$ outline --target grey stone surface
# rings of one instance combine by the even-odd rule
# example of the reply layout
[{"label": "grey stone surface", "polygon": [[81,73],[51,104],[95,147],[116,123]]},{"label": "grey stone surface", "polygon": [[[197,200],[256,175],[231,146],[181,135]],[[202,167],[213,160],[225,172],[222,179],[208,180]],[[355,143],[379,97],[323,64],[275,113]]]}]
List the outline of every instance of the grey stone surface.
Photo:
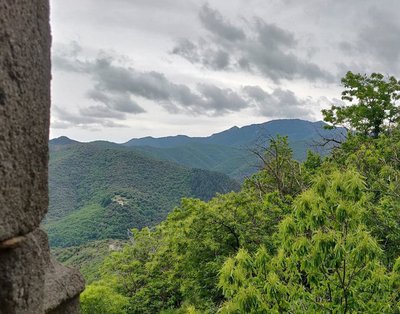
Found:
[{"label": "grey stone surface", "polygon": [[[44,304],[44,308],[46,312],[52,312],[57,313],[59,310],[61,314],[64,309],[73,307],[76,303],[79,310],[79,295],[84,289],[85,285],[84,280],[80,273],[74,269],[63,266],[56,261],[52,261],[52,265],[46,270],[45,279]],[[67,301],[76,299],[78,299],[70,303]],[[68,312],[72,314],[76,312]]]},{"label": "grey stone surface", "polygon": [[47,180],[49,115],[50,105],[50,46],[49,9],[48,0],[0,0],[0,7],[0,241],[31,232],[38,226],[47,210],[48,201]]},{"label": "grey stone surface", "polygon": [[43,313],[43,307],[44,289],[43,289],[45,274],[45,264],[43,258],[43,251],[40,243],[37,239],[41,237],[41,231],[38,230],[25,236],[23,240],[18,242],[18,246],[16,247],[0,250],[0,314],[22,314]]},{"label": "grey stone surface", "polygon": [[44,231],[37,229],[35,231],[19,239],[16,245],[11,248],[6,248],[0,249],[0,314],[10,314],[63,313],[62,311],[70,310],[66,313],[79,313],[79,294],[84,290],[84,280],[78,271],[61,265],[50,257],[47,235]]},{"label": "grey stone surface", "polygon": [[37,227],[47,211],[48,199],[47,167],[48,163],[48,139],[50,104],[50,51],[49,6],[48,0],[0,0],[0,314],[8,314],[79,313],[79,294],[84,288],[83,277],[76,271],[62,266],[56,262],[51,260],[47,235]]},{"label": "grey stone surface", "polygon": [[56,309],[46,312],[46,314],[63,314],[80,313],[80,308],[79,297],[75,297],[75,298],[69,300],[59,305]]},{"label": "grey stone surface", "polygon": [[[45,270],[44,283],[44,290],[43,307],[45,312],[52,312],[57,313],[57,311],[61,311],[60,313],[66,309],[71,309],[68,313],[80,313],[71,311],[72,307],[79,309],[79,294],[84,290],[85,284],[84,280],[81,274],[76,270],[62,265],[52,258],[51,259],[48,243],[48,238],[46,233],[42,231],[36,238],[37,241],[42,249],[42,256]],[[71,300],[76,300],[72,302],[68,302]]]}]

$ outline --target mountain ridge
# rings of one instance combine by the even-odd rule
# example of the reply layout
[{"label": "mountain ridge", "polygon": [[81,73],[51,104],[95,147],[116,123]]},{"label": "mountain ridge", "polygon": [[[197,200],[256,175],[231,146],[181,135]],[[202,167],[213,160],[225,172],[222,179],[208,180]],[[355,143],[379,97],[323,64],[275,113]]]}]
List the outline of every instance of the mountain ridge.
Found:
[{"label": "mountain ridge", "polygon": [[[160,137],[150,137],[134,138],[124,143],[115,143],[102,141],[103,145],[116,145],[139,151],[159,160],[167,160],[191,168],[199,168],[207,170],[221,172],[239,181],[243,181],[245,177],[255,172],[259,161],[251,151],[258,147],[265,147],[271,137],[278,135],[288,136],[289,143],[293,151],[295,160],[303,161],[306,157],[307,151],[311,150],[326,155],[332,146],[318,147],[314,144],[321,141],[321,137],[333,138],[342,137],[343,129],[327,130],[323,127],[327,125],[322,121],[313,122],[299,119],[279,119],[257,124],[253,124],[241,127],[234,126],[226,130],[204,137],[191,137],[183,135]],[[62,146],[54,144],[55,139],[50,141],[50,145],[62,150]]]},{"label": "mountain ridge", "polygon": [[190,136],[183,134],[172,135],[166,136],[146,136],[137,138],[133,138],[125,142],[120,143],[104,140],[97,140],[85,142],[73,139],[66,136],[62,136],[50,139],[48,143],[56,145],[64,144],[61,142],[66,142],[65,144],[80,143],[90,143],[99,141],[112,143],[125,146],[134,146],[132,145],[135,141],[160,140],[173,140],[178,139],[182,141],[187,139],[198,140],[202,140],[207,139],[213,137],[222,135],[232,131],[239,131],[262,126],[266,126],[270,124],[273,124],[285,122],[300,122],[309,124],[314,125],[319,127],[327,125],[326,123],[320,120],[314,122],[306,120],[300,119],[276,119],[268,121],[261,123],[256,123],[239,127],[235,125],[225,130],[218,132],[213,133],[207,136]]}]

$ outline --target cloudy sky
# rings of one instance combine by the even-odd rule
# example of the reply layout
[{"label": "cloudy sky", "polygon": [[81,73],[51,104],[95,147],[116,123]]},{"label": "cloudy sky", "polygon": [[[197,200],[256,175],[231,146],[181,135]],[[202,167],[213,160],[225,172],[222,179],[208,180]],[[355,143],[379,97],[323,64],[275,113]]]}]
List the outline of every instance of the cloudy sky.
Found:
[{"label": "cloudy sky", "polygon": [[299,118],[315,121],[321,119],[320,110],[340,101],[340,78],[349,70],[362,73],[379,72],[400,77],[400,20],[398,16],[400,5],[399,0],[351,0],[214,0],[210,1],[190,0],[51,0],[51,21],[53,37],[53,62],[51,138],[65,135],[81,141],[100,139],[123,142],[135,137],[185,134],[193,136],[205,136],[235,126],[240,126],[282,118]]}]

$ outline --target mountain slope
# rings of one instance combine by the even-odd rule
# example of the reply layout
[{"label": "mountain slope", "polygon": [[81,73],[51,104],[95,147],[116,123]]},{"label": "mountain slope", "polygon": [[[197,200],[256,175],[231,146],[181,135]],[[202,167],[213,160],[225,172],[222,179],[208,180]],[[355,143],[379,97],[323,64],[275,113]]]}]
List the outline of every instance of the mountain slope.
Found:
[{"label": "mountain slope", "polygon": [[254,167],[257,163],[256,158],[247,149],[236,147],[232,147],[220,145],[196,143],[191,143],[180,146],[165,148],[146,146],[131,147],[133,149],[141,151],[155,158],[163,160],[169,160],[187,167],[194,167],[223,173],[240,181],[245,176],[255,172],[256,168]]},{"label": "mountain slope", "polygon": [[162,220],[172,208],[179,204],[181,197],[196,197],[206,200],[214,196],[216,192],[224,193],[240,188],[237,183],[225,175],[204,170],[187,168],[171,162],[157,160],[137,151],[115,144],[106,142],[58,144],[51,141],[50,146],[49,181],[50,200],[48,213],[44,226],[48,232],[51,245],[60,247],[82,244],[95,239],[122,239],[127,238],[131,227],[140,228],[154,225]]},{"label": "mountain slope", "polygon": [[323,121],[314,122],[298,119],[281,119],[279,120],[274,120],[259,124],[254,124],[246,126],[240,128],[235,126],[229,129],[212,135],[207,137],[190,137],[183,135],[172,136],[157,138],[150,137],[140,138],[135,138],[123,144],[126,146],[148,146],[158,148],[171,148],[186,145],[192,143],[196,143],[220,145],[232,147],[246,147],[259,141],[267,138],[276,136],[277,134],[287,136],[293,141],[302,141],[310,139],[316,140],[323,136],[335,134],[336,136],[343,130],[325,130],[323,126],[327,125]]},{"label": "mountain slope", "polygon": [[322,141],[323,137],[328,138],[338,138],[342,137],[343,130],[325,130],[323,122],[312,122],[296,119],[285,119],[281,120],[275,120],[260,124],[254,124],[240,128],[234,127],[219,133],[214,134],[208,137],[190,137],[181,135],[158,138],[147,137],[138,139],[132,139],[123,145],[141,150],[156,158],[173,161],[189,167],[196,167],[209,170],[222,172],[240,181],[246,176],[254,172],[258,161],[250,151],[257,146],[265,146],[269,138],[274,137],[279,134],[288,137],[296,159],[301,161],[306,158],[307,150],[317,151],[323,155],[327,153],[330,147],[317,147],[317,143]]}]

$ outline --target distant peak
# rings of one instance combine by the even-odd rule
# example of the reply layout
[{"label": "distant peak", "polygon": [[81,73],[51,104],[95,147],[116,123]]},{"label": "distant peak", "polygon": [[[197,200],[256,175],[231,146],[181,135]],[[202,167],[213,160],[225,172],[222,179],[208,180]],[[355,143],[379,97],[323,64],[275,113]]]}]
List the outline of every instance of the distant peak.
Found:
[{"label": "distant peak", "polygon": [[50,140],[49,143],[55,145],[66,145],[75,143],[79,143],[78,142],[69,138],[65,136],[61,136],[57,138],[55,138]]}]

